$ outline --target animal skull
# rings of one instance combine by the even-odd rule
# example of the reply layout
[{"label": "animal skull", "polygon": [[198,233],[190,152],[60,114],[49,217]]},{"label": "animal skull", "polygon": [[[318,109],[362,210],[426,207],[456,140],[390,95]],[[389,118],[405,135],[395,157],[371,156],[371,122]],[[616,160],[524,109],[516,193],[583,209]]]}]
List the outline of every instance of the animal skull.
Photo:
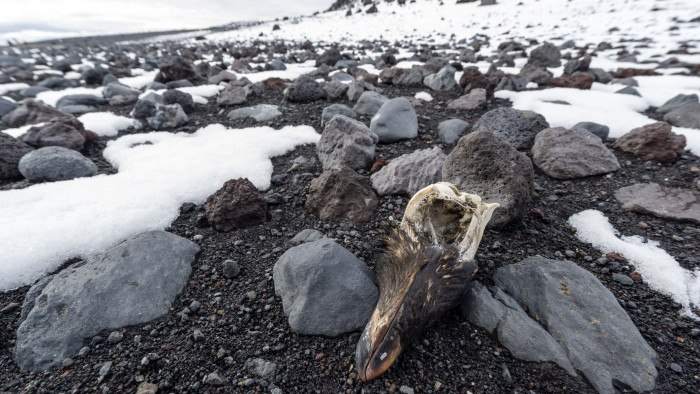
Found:
[{"label": "animal skull", "polygon": [[491,217],[494,210],[499,207],[499,203],[484,203],[479,196],[461,192],[452,184],[445,182],[439,182],[426,187],[417,192],[410,200],[405,210],[401,226],[409,234],[416,234],[431,240],[435,244],[455,244],[459,250],[459,262],[472,261],[474,258],[485,228]]}]

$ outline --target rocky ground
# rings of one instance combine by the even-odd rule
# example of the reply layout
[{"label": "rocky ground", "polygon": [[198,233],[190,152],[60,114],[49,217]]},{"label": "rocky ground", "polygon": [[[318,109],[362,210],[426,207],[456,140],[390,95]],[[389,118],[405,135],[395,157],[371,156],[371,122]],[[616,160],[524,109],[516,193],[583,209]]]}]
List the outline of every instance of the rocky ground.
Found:
[{"label": "rocky ground", "polygon": [[[359,331],[332,337],[296,334],[291,329],[272,280],[273,266],[292,245],[288,242],[303,229],[316,229],[351,252],[373,270],[384,249],[385,234],[397,225],[411,196],[402,194],[379,197],[379,206],[365,223],[321,220],[305,206],[311,182],[324,172],[315,145],[304,145],[272,160],[274,167],[272,187],[262,192],[268,205],[265,223],[226,232],[217,231],[206,219],[205,204],[183,204],[178,217],[165,231],[196,242],[201,249],[192,266],[192,274],[167,314],[147,323],[106,331],[85,340],[80,354],[65,361],[61,367],[45,372],[22,372],[12,358],[23,303],[30,285],[0,294],[0,392],[147,392],[146,382],[157,385],[158,392],[426,392],[497,393],[596,392],[583,375],[572,377],[554,363],[521,361],[500,343],[497,335],[471,323],[456,310],[449,312],[401,353],[396,363],[375,381],[363,382],[358,377],[355,355]],[[609,289],[647,342],[658,354],[655,392],[697,392],[700,388],[700,334],[697,321],[681,315],[681,305],[647,285],[626,258],[616,254],[604,255],[590,244],[579,241],[567,219],[589,208],[603,212],[619,232],[655,240],[687,270],[697,270],[700,226],[623,210],[614,195],[618,189],[635,183],[654,182],[665,186],[697,190],[700,158],[686,151],[672,164],[660,164],[614,148],[614,138],[603,142],[622,167],[613,173],[558,181],[534,166],[534,194],[517,219],[498,229],[487,229],[476,257],[479,267],[475,280],[493,287],[496,269],[536,256],[571,261],[595,276]],[[456,117],[472,124],[487,112],[512,105],[508,100],[493,98],[471,110],[449,108],[447,103],[466,94],[463,85],[434,91],[425,86],[401,86],[381,82],[375,84],[387,98],[411,97],[429,90],[433,101],[413,100],[418,123],[418,137],[376,145],[375,159],[391,160],[413,151],[439,146],[448,156],[456,144],[444,142],[437,130],[440,122]],[[272,120],[231,119],[214,98],[205,105],[197,105],[173,131],[192,133],[207,125],[219,123],[231,128],[266,126],[311,125],[320,135],[322,110],[331,104],[355,105],[346,95],[296,103],[279,90],[256,87],[255,94],[245,93],[246,105],[270,104],[279,106],[283,115]],[[152,131],[150,126],[126,128],[115,137],[101,136],[87,143],[81,152],[97,166],[97,174],[113,174],[117,172],[102,155],[108,141],[128,134]],[[517,76],[494,72],[483,78],[474,77],[471,88],[483,87],[490,97],[494,88],[520,90],[525,82]],[[136,98],[123,104],[99,104],[93,109],[130,117]],[[593,71],[571,75],[555,83],[570,87],[593,82]],[[0,191],[27,188],[35,183],[17,178],[0,179]],[[377,56],[377,68],[397,63],[392,52]],[[437,48],[423,49],[422,61],[438,56]],[[514,60],[505,49],[500,57],[487,59],[496,63]],[[652,119],[664,120],[654,107],[644,113]],[[135,65],[124,64],[110,68],[115,74]],[[358,171],[368,184],[371,173],[367,167]],[[238,48],[240,52],[258,55],[259,48]],[[359,121],[369,126],[371,115],[357,115]],[[65,262],[57,272],[79,263],[74,259]],[[6,94],[18,101],[25,99],[19,91]],[[240,267],[240,273],[231,274],[231,259]],[[135,43],[135,53],[153,48]],[[202,55],[188,48],[181,48],[193,57]],[[633,391],[622,384],[615,387],[621,392]],[[180,49],[177,44],[167,44],[172,53]],[[532,158],[530,149],[520,149]]]}]

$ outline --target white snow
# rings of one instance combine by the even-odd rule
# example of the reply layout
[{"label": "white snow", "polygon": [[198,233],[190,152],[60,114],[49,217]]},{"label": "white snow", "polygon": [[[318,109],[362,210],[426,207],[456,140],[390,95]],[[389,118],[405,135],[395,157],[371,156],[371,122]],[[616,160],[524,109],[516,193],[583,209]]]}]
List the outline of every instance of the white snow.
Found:
[{"label": "white snow", "polygon": [[273,168],[270,158],[286,153],[298,145],[316,143],[320,137],[311,126],[286,127],[280,130],[264,127],[241,129],[229,129],[217,124],[203,128],[192,134],[160,132],[128,135],[110,142],[104,152],[104,156],[119,172],[114,175],[101,175],[67,181],[39,184],[25,189],[0,192],[0,248],[2,255],[0,262],[0,292],[33,282],[59,266],[66,259],[77,256],[85,257],[105,249],[131,236],[144,231],[165,228],[177,217],[180,205],[185,202],[202,203],[228,180],[246,176],[258,189],[268,189]]},{"label": "white snow", "polygon": [[8,134],[16,138],[17,138],[25,133],[31,128],[37,126],[35,127],[40,127],[44,124],[42,123],[38,123],[40,124],[31,124],[23,126],[16,128],[2,130],[1,132]]},{"label": "white snow", "polygon": [[137,72],[132,71],[132,75],[136,76],[119,78],[118,81],[123,84],[127,86],[131,87],[135,89],[140,89],[144,87],[153,81],[159,70],[155,70],[150,72],[146,72],[140,69],[139,70],[141,71]]},{"label": "white snow", "polygon": [[644,282],[654,289],[669,296],[683,306],[683,314],[698,320],[700,319],[691,311],[691,307],[700,308],[700,268],[693,271],[686,270],[670,255],[664,250],[660,248],[658,241],[646,240],[638,236],[618,236],[618,232],[610,223],[602,212],[595,210],[586,210],[570,217],[568,223],[576,229],[576,237],[583,242],[589,243],[604,253],[617,252],[628,260],[641,275]]},{"label": "white snow", "polygon": [[293,80],[302,75],[307,74],[315,70],[315,60],[310,60],[303,63],[297,64],[286,64],[287,69],[279,71],[275,70],[249,73],[237,73],[230,70],[229,71],[233,72],[239,79],[244,77],[248,79],[253,83],[260,82],[273,77],[277,78]]},{"label": "white snow", "polygon": [[81,115],[78,120],[82,122],[86,130],[89,130],[94,132],[100,136],[116,136],[118,132],[132,126],[137,126],[139,122],[134,119],[117,115],[110,112],[93,112]]},{"label": "white snow", "polygon": [[424,101],[429,102],[433,100],[433,98],[428,92],[422,91],[417,93],[416,92],[415,97],[416,99],[420,99]]},{"label": "white snow", "polygon": [[99,97],[103,97],[102,91],[105,88],[101,87],[94,88],[80,87],[76,87],[55,91],[54,90],[41,92],[36,95],[36,99],[41,101],[47,104],[55,107],[57,102],[64,96],[82,94],[86,94],[93,95]]},{"label": "white snow", "polygon": [[6,94],[7,93],[13,91],[21,90],[29,87],[31,86],[25,83],[6,83],[4,84],[0,84],[0,95]]}]

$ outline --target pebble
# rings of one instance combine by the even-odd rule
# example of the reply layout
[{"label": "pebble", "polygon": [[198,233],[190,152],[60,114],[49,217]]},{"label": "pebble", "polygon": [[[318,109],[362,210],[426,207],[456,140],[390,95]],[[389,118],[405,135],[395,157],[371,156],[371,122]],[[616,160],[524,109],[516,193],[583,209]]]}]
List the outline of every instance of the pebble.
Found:
[{"label": "pebble", "polygon": [[0,310],[0,313],[9,313],[20,307],[20,303],[16,303],[12,302],[14,303],[10,303]]},{"label": "pebble", "polygon": [[195,300],[191,302],[188,308],[193,312],[195,313],[199,311],[201,307],[201,303],[199,303],[199,302]]},{"label": "pebble", "polygon": [[213,372],[207,375],[204,377],[203,382],[205,384],[216,386],[220,386],[224,384],[225,380],[218,372]]},{"label": "pebble", "polygon": [[194,241],[201,241],[203,239],[203,235],[199,234],[196,234],[193,238]]},{"label": "pebble", "polygon": [[683,369],[682,368],[679,364],[675,363],[670,363],[669,366],[669,368],[675,372],[680,374],[683,373]]},{"label": "pebble", "polygon": [[78,356],[83,357],[89,353],[90,349],[89,347],[85,346],[80,349],[78,353]]},{"label": "pebble", "polygon": [[403,394],[414,394],[414,390],[413,389],[409,387],[404,385],[399,388],[399,392]]},{"label": "pebble", "polygon": [[193,339],[196,341],[200,341],[204,339],[204,335],[201,331],[201,330],[196,329],[193,333]]},{"label": "pebble", "polygon": [[62,365],[62,369],[63,367],[65,369],[70,367],[74,364],[74,360],[71,358],[67,358],[63,360]]},{"label": "pebble", "polygon": [[229,278],[233,278],[239,275],[240,271],[240,267],[236,261],[232,260],[225,260],[224,263],[223,272],[224,276],[228,277]]},{"label": "pebble", "polygon": [[565,250],[564,254],[568,257],[571,258],[572,258],[576,257],[576,253],[570,250]]},{"label": "pebble", "polygon": [[112,361],[108,361],[103,364],[102,365],[98,373],[98,375],[102,377],[106,376],[109,372],[111,368],[113,363]]},{"label": "pebble", "polygon": [[118,331],[111,332],[107,339],[108,343],[115,344],[121,342],[123,339],[123,335],[122,333]]},{"label": "pebble", "polygon": [[615,273],[612,275],[614,280],[622,284],[627,286],[635,284],[634,283],[634,282],[629,276]]},{"label": "pebble", "polygon": [[690,336],[695,337],[700,336],[700,329],[696,328],[695,328],[690,331]]}]

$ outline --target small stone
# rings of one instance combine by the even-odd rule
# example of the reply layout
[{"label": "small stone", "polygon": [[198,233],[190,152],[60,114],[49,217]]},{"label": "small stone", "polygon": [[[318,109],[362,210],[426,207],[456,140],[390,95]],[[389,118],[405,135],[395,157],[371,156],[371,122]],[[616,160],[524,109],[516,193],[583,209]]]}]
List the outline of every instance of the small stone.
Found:
[{"label": "small stone", "polygon": [[634,281],[629,276],[622,274],[613,273],[613,279],[618,282],[622,284],[627,286],[635,284],[634,283]]},{"label": "small stone", "polygon": [[63,360],[62,365],[62,369],[63,367],[65,369],[70,367],[74,364],[74,360],[71,358],[67,358]]},{"label": "small stone", "polygon": [[565,253],[566,257],[572,258],[576,257],[576,253],[570,250],[565,250],[564,255]]},{"label": "small stone", "polygon": [[112,361],[108,361],[103,364],[98,372],[99,376],[103,377],[107,375],[109,372],[111,368],[113,363]]},{"label": "small stone", "polygon": [[414,390],[413,389],[409,387],[404,385],[399,388],[399,392],[403,394],[414,394]]},{"label": "small stone", "polygon": [[226,260],[224,263],[223,272],[225,276],[229,278],[233,278],[239,275],[240,271],[240,267],[236,261],[230,260]]},{"label": "small stone", "polygon": [[188,308],[193,312],[195,313],[199,311],[201,307],[201,303],[195,300],[193,300],[190,304]]},{"label": "small stone", "polygon": [[213,372],[207,375],[204,378],[202,383],[214,386],[220,386],[224,384],[225,380],[218,372]]},{"label": "small stone", "polygon": [[122,333],[118,331],[111,332],[107,339],[108,343],[115,344],[121,342],[123,339],[123,335]]},{"label": "small stone", "polygon": [[201,330],[196,329],[193,333],[193,339],[198,342],[204,340],[205,337]]},{"label": "small stone", "polygon": [[677,373],[681,374],[683,373],[683,369],[682,368],[679,364],[675,363],[670,363],[669,366],[670,369]]},{"label": "small stone", "polygon": [[7,304],[4,308],[3,307],[0,311],[0,313],[9,313],[19,308],[21,304],[17,303],[13,303],[15,302]]},{"label": "small stone", "polygon": [[136,394],[155,394],[158,392],[159,386],[156,384],[151,383],[147,382],[143,381],[145,382],[140,383],[137,389],[137,390]]}]

